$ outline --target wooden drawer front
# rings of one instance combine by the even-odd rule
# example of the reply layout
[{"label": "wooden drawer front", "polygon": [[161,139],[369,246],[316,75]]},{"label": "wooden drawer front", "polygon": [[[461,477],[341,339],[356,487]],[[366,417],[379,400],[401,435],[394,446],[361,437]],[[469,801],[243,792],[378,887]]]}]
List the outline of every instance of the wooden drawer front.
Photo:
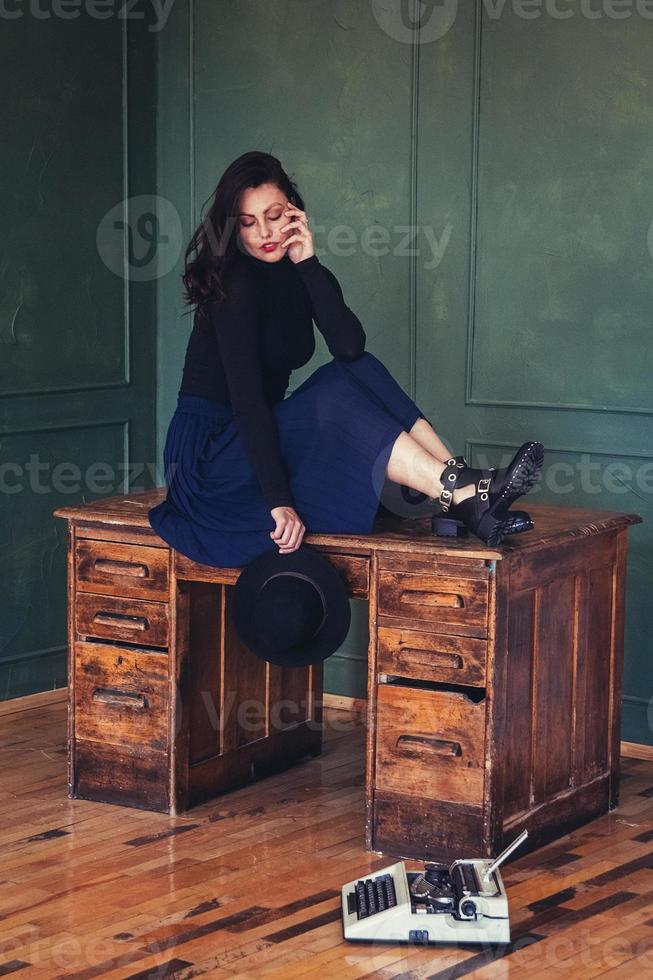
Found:
[{"label": "wooden drawer front", "polygon": [[[461,551],[455,556],[437,553],[426,556],[418,556],[405,551],[396,552],[378,551],[378,566],[380,570],[396,571],[419,572],[455,577],[481,579],[487,579],[489,575],[488,560],[478,556]],[[441,542],[446,539],[436,539]]]},{"label": "wooden drawer front", "polygon": [[76,540],[76,573],[78,590],[107,594],[168,600],[168,563],[169,551],[165,549],[82,538]]},{"label": "wooden drawer front", "polygon": [[[168,658],[164,654],[78,641],[75,646],[74,710],[76,738],[118,745],[139,744],[159,751],[167,747],[167,722]],[[115,772],[114,778],[119,781],[121,773]]]},{"label": "wooden drawer front", "polygon": [[334,555],[326,554],[328,559],[336,568],[346,583],[349,593],[352,597],[367,598],[369,594],[369,563],[368,558],[349,555]]},{"label": "wooden drawer front", "polygon": [[483,797],[485,722],[485,699],[476,704],[459,692],[427,690],[380,683],[377,687],[377,738],[375,776],[375,787],[378,792],[394,792],[407,796],[481,805]]},{"label": "wooden drawer front", "polygon": [[431,631],[481,637],[487,637],[488,597],[488,581],[484,578],[474,578],[450,577],[431,573],[381,570],[378,575],[378,608],[379,622],[387,626],[395,626],[423,624]]},{"label": "wooden drawer front", "polygon": [[485,686],[487,642],[481,639],[464,636],[440,634],[396,628],[378,627],[378,644],[377,665],[379,673],[439,682]]},{"label": "wooden drawer front", "polygon": [[168,607],[166,603],[124,598],[90,593],[78,593],[75,599],[75,626],[77,634],[81,637],[94,637],[134,643],[144,646],[156,646],[167,647],[169,630]]}]

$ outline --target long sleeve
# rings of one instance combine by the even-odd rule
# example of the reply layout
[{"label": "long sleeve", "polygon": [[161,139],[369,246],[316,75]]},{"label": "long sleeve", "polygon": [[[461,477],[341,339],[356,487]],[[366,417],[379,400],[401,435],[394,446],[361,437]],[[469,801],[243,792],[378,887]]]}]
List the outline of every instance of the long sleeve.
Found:
[{"label": "long sleeve", "polygon": [[365,348],[366,336],[360,320],[345,303],[342,291],[336,276],[313,255],[296,263],[295,266],[308,291],[312,306],[312,316],[318,328],[324,337],[331,355],[338,360],[354,360],[362,354]]},{"label": "long sleeve", "polygon": [[236,425],[249,456],[267,506],[270,510],[278,506],[295,506],[288,482],[288,474],[281,450],[276,419],[264,391],[259,334],[260,315],[256,284],[245,269],[231,277],[228,294],[223,302],[209,306],[209,313],[218,344]]}]

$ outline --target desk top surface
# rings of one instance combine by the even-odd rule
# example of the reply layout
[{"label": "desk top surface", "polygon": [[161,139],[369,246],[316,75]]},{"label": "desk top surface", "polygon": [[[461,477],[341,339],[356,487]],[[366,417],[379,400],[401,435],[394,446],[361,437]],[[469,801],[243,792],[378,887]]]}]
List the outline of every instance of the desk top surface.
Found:
[{"label": "desk top surface", "polygon": [[[304,542],[340,552],[365,554],[378,550],[401,551],[427,555],[432,553],[491,559],[501,559],[513,553],[600,533],[643,522],[639,514],[603,510],[531,503],[530,497],[522,497],[515,504],[515,509],[527,509],[535,525],[531,530],[508,536],[498,546],[489,547],[473,534],[454,539],[436,536],[432,532],[429,516],[407,519],[384,513],[378,514],[372,533],[363,535],[329,534],[305,532]],[[85,503],[59,507],[53,513],[78,525],[88,523],[137,529],[151,535],[153,544],[167,546],[149,525],[148,511],[166,497],[164,487],[149,491],[112,496]]]}]

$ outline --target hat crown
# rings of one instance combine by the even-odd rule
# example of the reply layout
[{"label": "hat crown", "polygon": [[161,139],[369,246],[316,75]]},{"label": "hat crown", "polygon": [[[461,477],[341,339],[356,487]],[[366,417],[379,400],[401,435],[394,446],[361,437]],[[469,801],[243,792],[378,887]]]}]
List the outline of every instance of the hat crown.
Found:
[{"label": "hat crown", "polygon": [[340,648],[348,633],[351,617],[349,598],[345,580],[333,564],[322,554],[303,543],[293,553],[281,554],[276,546],[258,555],[242,569],[235,586],[232,609],[234,623],[240,639],[252,652],[275,665],[293,667],[319,663]]},{"label": "hat crown", "polygon": [[263,583],[258,591],[253,611],[253,625],[260,648],[272,655],[285,650],[291,651],[307,644],[320,630],[325,620],[327,611],[323,592],[314,580],[299,571],[280,571],[269,576]]}]

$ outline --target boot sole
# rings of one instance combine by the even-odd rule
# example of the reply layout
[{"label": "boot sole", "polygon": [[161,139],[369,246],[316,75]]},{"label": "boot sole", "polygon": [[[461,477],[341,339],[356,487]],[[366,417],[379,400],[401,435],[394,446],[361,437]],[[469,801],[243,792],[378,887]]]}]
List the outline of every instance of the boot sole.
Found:
[{"label": "boot sole", "polygon": [[510,521],[506,511],[516,499],[531,490],[537,481],[544,461],[544,448],[541,442],[526,442],[520,447],[512,464],[512,471],[507,474],[507,482],[496,501],[481,519],[476,534],[490,546],[498,545],[507,533],[506,529]]},{"label": "boot sole", "polygon": [[[432,518],[432,532],[438,536],[447,537],[456,537],[463,536],[468,529],[462,520],[456,518],[434,515]],[[524,532],[530,530],[534,527],[534,523],[531,519],[526,520],[508,512],[506,515],[504,523],[504,535],[507,536]]]},{"label": "boot sole", "polygon": [[544,448],[541,442],[526,442],[517,451],[515,460],[511,465],[514,469],[507,474],[507,482],[493,506],[492,511],[499,504],[503,504],[507,508],[519,497],[530,491],[536,483],[542,468],[544,457]]}]

